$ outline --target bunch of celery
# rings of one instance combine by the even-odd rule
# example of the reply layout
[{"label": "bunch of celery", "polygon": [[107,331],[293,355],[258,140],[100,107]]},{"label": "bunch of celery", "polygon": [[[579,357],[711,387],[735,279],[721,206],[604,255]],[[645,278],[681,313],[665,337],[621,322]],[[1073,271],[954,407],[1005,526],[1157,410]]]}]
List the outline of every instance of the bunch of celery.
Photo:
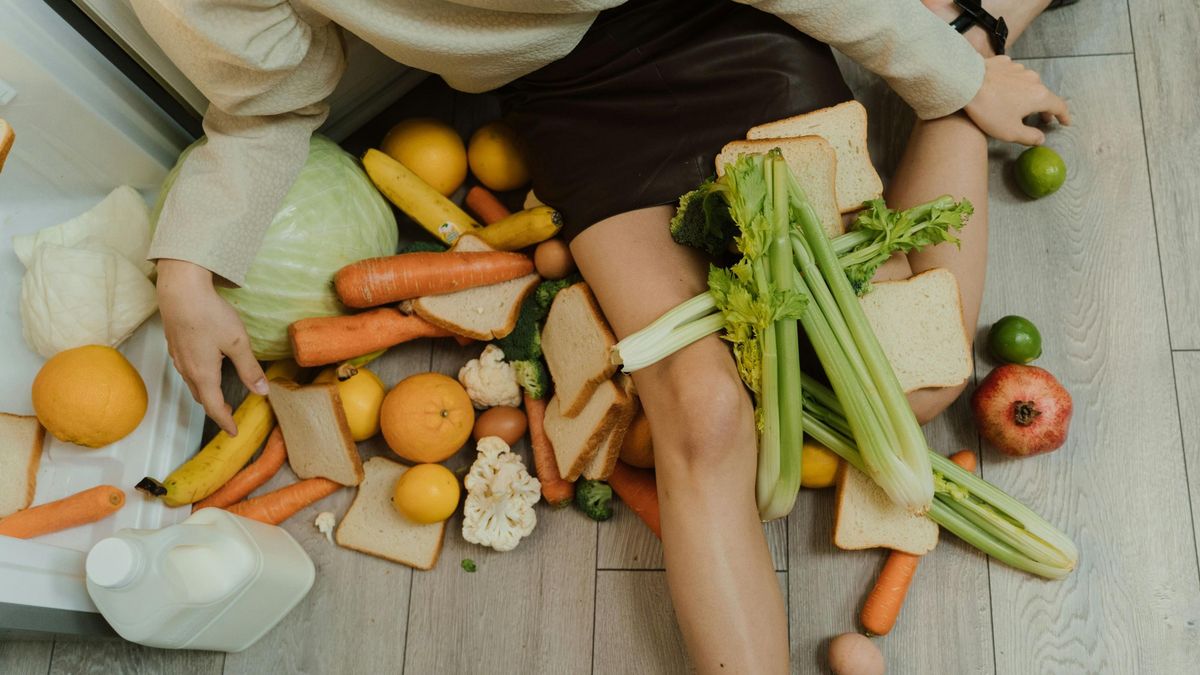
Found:
[{"label": "bunch of celery", "polygon": [[[778,354],[793,354],[792,331],[754,332],[750,329],[793,316],[795,308],[839,397],[845,401],[853,434],[862,450],[868,472],[896,502],[920,513],[929,506],[933,491],[924,439],[894,375],[858,303],[854,287],[864,291],[877,268],[893,253],[943,241],[957,242],[949,230],[961,228],[972,207],[945,197],[903,212],[890,211],[879,201],[871,202],[859,216],[855,229],[831,243],[778,151],[764,156],[748,155],[727,166],[725,177],[709,182],[684,197],[670,227],[675,240],[719,255],[735,231],[739,233],[735,240],[744,258],[728,270],[713,268],[709,278],[710,291],[688,301],[615,346],[614,358],[628,373],[647,366],[710,334],[724,329],[724,337],[734,343],[741,378],[760,396],[760,455],[757,492],[760,514],[765,519],[783,516],[791,509],[798,488],[799,446],[790,445],[802,426],[797,408],[762,405],[782,391],[787,401],[802,390],[791,382],[791,370],[779,368]],[[751,293],[752,281],[764,279],[770,282]],[[779,307],[789,308],[779,315],[769,313]]]},{"label": "bunch of celery", "polygon": [[[934,498],[927,517],[978,549],[1015,568],[1052,579],[1065,577],[1075,566],[1078,559],[1077,549],[1069,537],[1012,497],[993,485],[958,466],[946,458],[930,451],[928,455],[930,461],[934,488]],[[852,439],[849,424],[838,400],[827,387],[807,376],[803,376],[803,415],[806,433],[833,451],[859,470],[866,470],[864,458]]]}]

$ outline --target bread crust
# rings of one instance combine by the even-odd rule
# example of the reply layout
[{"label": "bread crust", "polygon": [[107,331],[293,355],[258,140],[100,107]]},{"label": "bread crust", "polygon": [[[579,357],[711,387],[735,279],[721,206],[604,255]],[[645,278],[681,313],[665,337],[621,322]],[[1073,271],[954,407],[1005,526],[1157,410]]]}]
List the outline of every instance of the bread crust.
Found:
[{"label": "bread crust", "polygon": [[0,119],[0,171],[2,171],[8,155],[15,141],[15,131],[12,126],[2,119]]},{"label": "bread crust", "polygon": [[[566,417],[576,417],[586,406],[599,386],[613,377],[617,370],[617,365],[606,359],[604,369],[586,381],[570,406],[561,412]],[[560,291],[565,292],[578,287],[583,287],[583,297],[587,308],[592,314],[592,319],[600,328],[606,354],[611,352],[617,341],[595,297],[586,282],[580,282]],[[548,343],[543,328],[543,352]],[[563,402],[560,396],[560,407]]]},{"label": "bread crust", "polygon": [[[30,449],[26,473],[26,489],[24,497],[16,511],[24,510],[32,504],[36,491],[36,480],[44,445],[45,430],[35,416],[26,416],[0,412],[0,417],[16,420],[21,424],[33,423],[36,427],[33,444]],[[0,514],[1,518],[10,514]]]},{"label": "bread crust", "polygon": [[[426,306],[423,302],[427,298],[418,298],[412,301],[412,308],[415,313],[427,322],[451,332],[480,341],[488,341],[505,337],[513,331],[519,316],[521,305],[539,283],[540,279],[535,273],[521,278],[526,279],[526,284],[509,309],[504,324],[486,333],[468,328],[455,323],[451,319],[440,316],[432,309]],[[488,286],[484,286],[454,292],[457,293],[467,293],[473,291],[487,290]]]},{"label": "bread crust", "polygon": [[[420,570],[427,571],[433,569],[439,560],[444,543],[446,526],[448,521],[442,521],[438,540],[427,565],[387,555],[379,551],[366,549],[355,545],[343,542],[341,538],[341,531],[346,519],[344,517],[338,525],[335,535],[335,541],[340,547],[355,551],[408,566]],[[361,488],[356,491],[354,499],[346,513],[350,514],[355,508],[359,499],[363,497]],[[381,457],[376,457],[369,459],[368,463],[375,460],[400,465],[400,463]]]},{"label": "bread crust", "polygon": [[[320,389],[326,393],[334,416],[336,427],[342,442],[342,448],[356,477],[356,483],[345,483],[331,476],[309,475],[303,474],[290,462],[292,455],[289,451],[289,465],[300,479],[323,477],[348,486],[360,485],[365,476],[363,465],[356,443],[351,435],[343,404],[336,383],[317,383],[304,385],[282,378],[271,380],[272,395],[277,396],[276,388],[290,393],[305,390],[310,391]],[[287,432],[284,421],[276,413],[285,441],[290,449],[300,445],[287,440]]]},{"label": "bread crust", "polygon": [[[829,113],[842,108],[857,108],[864,119],[861,136],[860,143],[864,149],[868,148],[867,125],[865,121],[867,114],[865,107],[854,98],[831,106],[752,127],[747,133],[747,140],[758,140],[771,138],[772,129],[787,126],[809,118]],[[843,214],[856,212],[862,208],[862,203],[850,203],[843,205],[842,200],[838,195],[835,182],[835,197],[837,197],[839,211]],[[871,163],[873,184],[879,186],[875,192],[882,194],[882,180]],[[758,135],[764,132],[769,135],[763,136]],[[786,137],[774,137],[779,140]],[[868,153],[868,164],[870,159]]]},{"label": "bread crust", "polygon": [[[972,351],[969,347],[966,351],[967,365],[966,371],[962,378],[954,382],[933,384],[920,387],[911,387],[904,390],[905,395],[923,389],[934,389],[956,387],[961,385],[968,381],[974,369],[974,363]],[[926,275],[948,273],[953,279],[953,274],[946,269],[938,267],[923,271],[908,278],[877,282],[873,282],[873,286],[889,286],[910,283]],[[961,289],[957,283],[957,278],[954,278],[955,296],[958,306],[958,316],[965,341],[968,346],[972,344],[972,337],[966,324]]]}]

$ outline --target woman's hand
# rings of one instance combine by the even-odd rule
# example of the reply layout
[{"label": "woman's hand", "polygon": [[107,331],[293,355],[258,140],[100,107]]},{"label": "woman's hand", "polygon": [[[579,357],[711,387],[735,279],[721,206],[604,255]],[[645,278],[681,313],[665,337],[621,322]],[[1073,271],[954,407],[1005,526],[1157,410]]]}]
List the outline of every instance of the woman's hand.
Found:
[{"label": "woman's hand", "polygon": [[225,402],[221,390],[221,361],[227,356],[234,365],[241,380],[249,390],[262,395],[267,395],[268,387],[263,370],[252,353],[247,333],[235,310],[215,292],[212,272],[195,264],[180,260],[163,259],[158,261],[157,294],[170,355],[177,369],[187,384],[193,396],[222,430],[232,435],[237,433],[231,406]]},{"label": "woman's hand", "polygon": [[1038,112],[1043,122],[1048,123],[1056,118],[1061,124],[1070,125],[1070,118],[1067,103],[1043,84],[1038,73],[1012,61],[1008,56],[993,56],[985,59],[985,74],[983,83],[975,98],[964,108],[967,115],[985,134],[999,140],[1030,145],[1039,145],[1045,141],[1045,135],[1041,130],[1024,124],[1024,118]]}]

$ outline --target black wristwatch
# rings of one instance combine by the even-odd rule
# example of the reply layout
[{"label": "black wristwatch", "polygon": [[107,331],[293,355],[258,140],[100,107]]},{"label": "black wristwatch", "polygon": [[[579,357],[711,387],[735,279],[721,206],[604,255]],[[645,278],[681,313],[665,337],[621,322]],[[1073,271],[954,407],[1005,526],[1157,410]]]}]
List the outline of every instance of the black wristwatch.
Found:
[{"label": "black wristwatch", "polygon": [[1004,55],[1008,33],[1008,27],[1002,17],[995,17],[981,7],[981,0],[955,0],[955,4],[963,11],[950,25],[960,33],[964,33],[974,25],[978,25],[986,31],[994,51],[998,55]]}]

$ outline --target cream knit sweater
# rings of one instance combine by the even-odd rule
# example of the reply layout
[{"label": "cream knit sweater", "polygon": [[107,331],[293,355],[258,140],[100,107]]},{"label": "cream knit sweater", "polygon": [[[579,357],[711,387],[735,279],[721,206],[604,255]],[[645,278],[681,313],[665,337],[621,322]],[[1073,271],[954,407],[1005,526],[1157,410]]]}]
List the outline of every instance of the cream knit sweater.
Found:
[{"label": "cream knit sweater", "polygon": [[[494,89],[566,55],[579,42],[600,11],[622,4],[621,0],[131,0],[139,19],[165,52],[211,101],[203,122],[209,142],[190,155],[164,207],[149,257],[192,261],[240,285],[281,200],[306,159],[309,135],[327,118],[327,99],[346,66],[340,30],[348,30],[402,64],[435,73],[456,89],[474,93]],[[960,109],[976,94],[983,77],[983,60],[969,44],[916,0],[738,0],[780,17],[798,30],[832,46],[880,76],[925,119],[939,117]]]}]

